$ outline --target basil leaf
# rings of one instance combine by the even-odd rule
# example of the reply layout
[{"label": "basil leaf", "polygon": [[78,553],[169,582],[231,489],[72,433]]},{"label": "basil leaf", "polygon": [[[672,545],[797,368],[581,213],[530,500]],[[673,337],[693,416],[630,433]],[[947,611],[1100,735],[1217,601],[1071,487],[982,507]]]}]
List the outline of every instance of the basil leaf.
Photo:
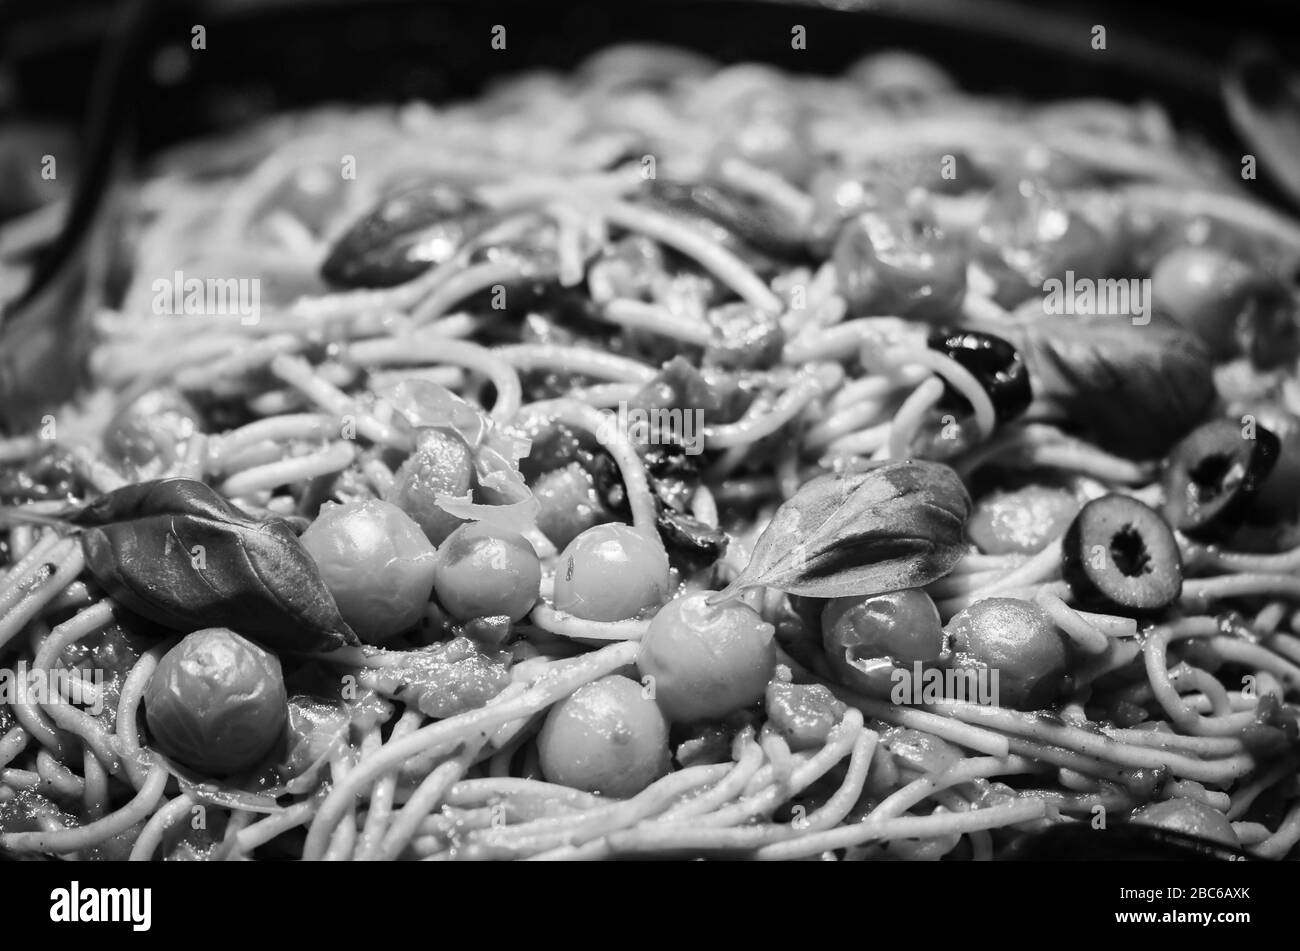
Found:
[{"label": "basil leaf", "polygon": [[945,464],[922,460],[886,463],[864,471],[827,475],[811,480],[779,508],[756,544],[750,563],[724,594],[761,584],[795,595],[826,598],[869,595],[925,585],[947,574],[965,552],[964,529],[971,499],[957,474]]},{"label": "basil leaf", "polygon": [[340,614],[314,563],[288,524],[280,519],[254,520],[200,481],[172,478],[131,485],[107,494],[69,516],[72,523],[84,526],[81,539],[88,569],[108,594],[133,611],[168,628],[187,632],[210,626],[227,626],[275,650],[321,651],[359,642]]},{"label": "basil leaf", "polygon": [[1118,315],[1068,317],[1037,317],[1021,326],[1015,340],[1030,372],[1035,394],[1056,402],[1072,418],[1088,428],[1090,437],[1105,449],[1132,458],[1157,459],[1204,418],[1215,397],[1212,361],[1203,346],[1185,331],[1156,318],[1146,325],[1135,325]]}]

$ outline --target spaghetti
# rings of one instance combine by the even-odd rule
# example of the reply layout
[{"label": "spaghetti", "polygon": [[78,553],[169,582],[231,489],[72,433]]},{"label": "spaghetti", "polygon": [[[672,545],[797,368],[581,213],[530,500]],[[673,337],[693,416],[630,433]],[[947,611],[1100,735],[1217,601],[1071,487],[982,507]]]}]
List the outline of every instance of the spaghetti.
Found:
[{"label": "spaghetti", "polygon": [[[996,209],[1007,184],[1043,187],[1051,212],[1106,244],[1124,206],[1174,232],[1204,220],[1249,244],[1263,268],[1288,259],[1298,227],[1183,159],[1168,124],[1121,106],[1014,107],[921,87],[906,108],[855,78],[817,82],[736,68],[662,75],[644,50],[606,52],[569,80],[563,107],[539,87],[509,85],[476,102],[405,115],[386,110],[321,117],[303,137],[269,136],[259,160],[214,182],[202,168],[167,162],[139,192],[132,273],[115,311],[93,315],[95,391],[57,413],[58,438],[26,433],[0,439],[5,564],[0,569],[0,666],[16,689],[0,707],[0,851],[86,858],[579,859],[656,855],[798,858],[962,857],[986,861],[1018,834],[1108,811],[1139,822],[1152,803],[1202,811],[1202,826],[1261,858],[1284,858],[1300,840],[1295,751],[1300,673],[1300,538],[1290,509],[1290,544],[1240,551],[1176,524],[1181,589],[1157,610],[1090,599],[1070,564],[1074,513],[1098,497],[1163,505],[1161,449],[1135,457],[1079,421],[1089,410],[1040,393],[1042,366],[1005,366],[999,379],[935,327],[966,324],[1015,340],[1027,293],[1018,262],[1065,252],[1022,243],[1035,208]],[[649,660],[692,598],[727,588],[763,550],[764,530],[820,476],[868,473],[921,456],[943,461],[975,492],[977,513],[999,479],[1048,527],[1035,545],[974,523],[949,569],[909,589],[946,627],[931,667],[979,672],[975,618],[990,604],[1012,602],[1036,618],[1059,660],[1059,689],[1038,705],[940,695],[898,700],[875,688],[861,662],[908,670],[897,649],[835,654],[827,595],[790,596],[774,582],[715,608],[753,619],[744,636],[777,639],[747,694],[739,670],[710,683],[702,672],[729,648]],[[105,576],[66,513],[124,486],[173,477],[205,483],[259,524],[291,524],[361,645],[263,651],[294,693],[283,736],[251,769],[204,772],[178,759],[158,725],[161,672],[199,626],[160,632]],[[349,614],[350,589],[310,541],[336,511],[395,506],[438,561],[396,631],[368,637],[364,625],[403,597],[397,588]],[[632,747],[654,749],[597,782],[561,768],[592,692],[624,690]],[[153,284],[179,274],[260,281],[258,314],[164,313],[149,306]],[[484,536],[510,565],[519,587],[466,607],[481,580],[450,581],[457,539]],[[623,546],[637,558],[580,597],[571,594],[586,538]],[[44,214],[0,230],[0,254],[25,247]],[[364,174],[311,194],[348,152]],[[932,175],[953,152],[971,161],[970,181]],[[1299,413],[1292,365],[1274,392],[1283,412]],[[963,203],[1014,224],[990,237]],[[401,225],[394,197],[439,213]],[[906,256],[889,258],[879,229],[892,221]],[[816,541],[820,521],[778,541],[785,549]],[[1053,157],[1044,187],[1029,153],[1044,144]],[[354,223],[374,206],[388,207],[388,229]],[[778,113],[783,138],[746,136]],[[930,624],[918,613],[898,633],[901,645]],[[969,232],[939,240],[934,223]]]}]

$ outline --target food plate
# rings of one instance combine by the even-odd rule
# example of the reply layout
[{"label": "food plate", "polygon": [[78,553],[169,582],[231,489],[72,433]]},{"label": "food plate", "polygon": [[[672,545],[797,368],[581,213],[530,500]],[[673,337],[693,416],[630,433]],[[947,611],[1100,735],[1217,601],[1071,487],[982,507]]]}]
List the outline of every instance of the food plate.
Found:
[{"label": "food plate", "polygon": [[[86,375],[73,399],[26,408],[33,421],[0,440],[0,675],[0,849],[12,855],[115,859],[580,859],[673,857],[985,860],[1124,824],[1134,852],[1284,859],[1300,837],[1294,778],[1300,660],[1300,400],[1295,272],[1300,228],[1266,187],[1214,121],[1193,123],[1184,107],[1206,95],[1189,59],[1151,49],[1145,97],[1104,98],[1134,65],[1096,73],[1080,64],[1137,33],[1037,25],[1038,56],[1075,63],[1046,98],[989,88],[995,74],[827,33],[843,11],[749,6],[748,43],[609,44],[610,24],[546,48],[524,19],[479,24],[466,8],[364,15],[379,50],[393,28],[459,17],[466,46],[429,85],[457,93],[465,76],[497,77],[472,94],[281,111],[181,144],[144,109],[146,156],[112,187],[111,247],[91,260],[77,316]],[[58,222],[39,207],[2,226],[11,249]],[[168,76],[209,69],[192,40]],[[983,15],[963,28],[994,38],[1007,20]],[[294,65],[321,61],[279,32]],[[287,80],[276,106],[304,106]],[[322,24],[364,16],[326,7]]]}]

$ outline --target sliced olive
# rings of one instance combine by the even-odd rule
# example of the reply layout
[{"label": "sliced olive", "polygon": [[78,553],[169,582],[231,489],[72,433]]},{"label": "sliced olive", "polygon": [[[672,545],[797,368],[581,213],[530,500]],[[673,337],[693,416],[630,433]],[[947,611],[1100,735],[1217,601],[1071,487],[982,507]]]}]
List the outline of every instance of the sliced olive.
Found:
[{"label": "sliced olive", "polygon": [[1165,493],[1164,516],[1174,528],[1202,540],[1222,539],[1236,527],[1258,489],[1274,468],[1280,452],[1280,442],[1272,432],[1256,424],[1252,431],[1235,421],[1223,419],[1203,424],[1177,444],[1166,459],[1162,479]]},{"label": "sliced olive", "polygon": [[806,254],[803,237],[788,219],[764,203],[737,195],[721,182],[701,183],[687,183],[654,178],[648,187],[651,194],[664,203],[678,209],[692,211],[728,229],[741,240],[764,253],[779,257],[799,257]]},{"label": "sliced olive", "polygon": [[388,196],[355,223],[336,241],[321,268],[322,277],[330,284],[343,287],[389,287],[409,281],[436,264],[447,260],[472,236],[489,224],[490,215],[459,190],[444,184],[420,184]]},{"label": "sliced olive", "polygon": [[736,227],[744,228],[746,233],[753,234],[759,230],[759,226],[743,219],[741,207],[737,203],[727,204],[719,191],[708,186],[697,186],[655,179],[650,183],[646,205],[681,225],[714,242],[739,257],[760,273],[771,273],[778,269],[775,258],[750,242]]},{"label": "sliced olive", "polygon": [[1082,508],[1064,536],[1063,574],[1078,599],[1086,605],[1140,612],[1156,611],[1172,603],[1182,591],[1182,566],[1177,543],[1170,528],[1156,511],[1133,498],[1112,494],[1091,501]]},{"label": "sliced olive", "polygon": [[1300,504],[1300,495],[1296,488],[1300,483],[1300,415],[1286,410],[1276,402],[1260,400],[1240,405],[1230,416],[1245,420],[1248,416],[1259,425],[1267,428],[1279,441],[1278,458],[1270,473],[1264,479],[1251,506],[1252,516],[1277,521],[1293,521]]},{"label": "sliced olive", "polygon": [[656,523],[661,537],[668,552],[675,562],[682,564],[692,571],[697,571],[714,563],[724,554],[729,543],[729,537],[724,531],[710,526],[691,515],[664,506],[659,510]]},{"label": "sliced olive", "polygon": [[[1023,413],[1032,402],[1032,391],[1028,371],[1019,351],[1009,342],[997,336],[979,331],[936,328],[928,337],[928,347],[951,358],[973,374],[991,398],[998,421],[1004,423]],[[940,406],[951,409],[967,408],[965,399],[949,387]]]}]

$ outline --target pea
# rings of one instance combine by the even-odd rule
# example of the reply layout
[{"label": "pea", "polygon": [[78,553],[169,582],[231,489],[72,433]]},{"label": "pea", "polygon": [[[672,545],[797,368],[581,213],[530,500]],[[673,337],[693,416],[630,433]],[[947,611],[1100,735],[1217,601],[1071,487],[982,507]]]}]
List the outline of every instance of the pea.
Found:
[{"label": "pea", "polygon": [[301,537],[302,544],[317,563],[324,581],[337,603],[340,613],[361,639],[369,643],[381,643],[416,625],[424,613],[433,587],[435,567],[435,549],[418,525],[397,506],[376,499],[344,504],[327,504]]},{"label": "pea", "polygon": [[706,600],[715,592],[700,592],[677,598],[658,611],[642,641],[637,663],[642,674],[654,678],[655,698],[670,720],[677,723],[717,718],[750,705],[762,698],[776,664],[774,628],[750,607],[736,600],[712,607]]},{"label": "pea", "polygon": [[167,756],[207,776],[223,776],[250,769],[263,759],[282,736],[288,719],[287,694],[278,658],[227,628],[207,628],[190,634],[163,656],[146,686],[143,699],[146,723],[152,743]]},{"label": "pea", "polygon": [[632,797],[668,771],[668,729],[663,714],[638,683],[621,675],[612,675],[583,686],[550,710],[537,742],[541,771],[548,781],[599,794],[620,798]]},{"label": "pea", "polygon": [[554,599],[556,609],[587,620],[616,621],[637,617],[663,603],[669,591],[668,562],[663,550],[656,542],[632,527],[624,524],[605,524],[585,530],[565,548],[560,557],[555,580]]},{"label": "pea", "polygon": [[1067,667],[1066,638],[1035,603],[1013,598],[986,598],[963,610],[951,619],[947,628],[960,659],[998,671],[998,703],[1024,710],[1041,708],[1056,697]]},{"label": "pea", "polygon": [[1155,305],[1202,338],[1218,358],[1233,356],[1238,350],[1234,325],[1248,303],[1256,274],[1250,265],[1216,248],[1192,246],[1174,248],[1156,264],[1152,272],[1152,297]]},{"label": "pea", "polygon": [[434,577],[434,589],[441,604],[458,620],[468,621],[478,618],[508,616],[513,623],[521,620],[535,605],[539,596],[540,564],[537,554],[528,540],[518,533],[481,523],[471,523],[458,528],[449,536],[439,552]]},{"label": "pea", "polygon": [[903,664],[937,659],[944,648],[944,637],[938,612],[931,598],[921,589],[907,589],[874,596],[837,598],[828,602],[822,613],[823,639],[828,651],[834,653],[850,647],[856,657],[888,657]]}]

